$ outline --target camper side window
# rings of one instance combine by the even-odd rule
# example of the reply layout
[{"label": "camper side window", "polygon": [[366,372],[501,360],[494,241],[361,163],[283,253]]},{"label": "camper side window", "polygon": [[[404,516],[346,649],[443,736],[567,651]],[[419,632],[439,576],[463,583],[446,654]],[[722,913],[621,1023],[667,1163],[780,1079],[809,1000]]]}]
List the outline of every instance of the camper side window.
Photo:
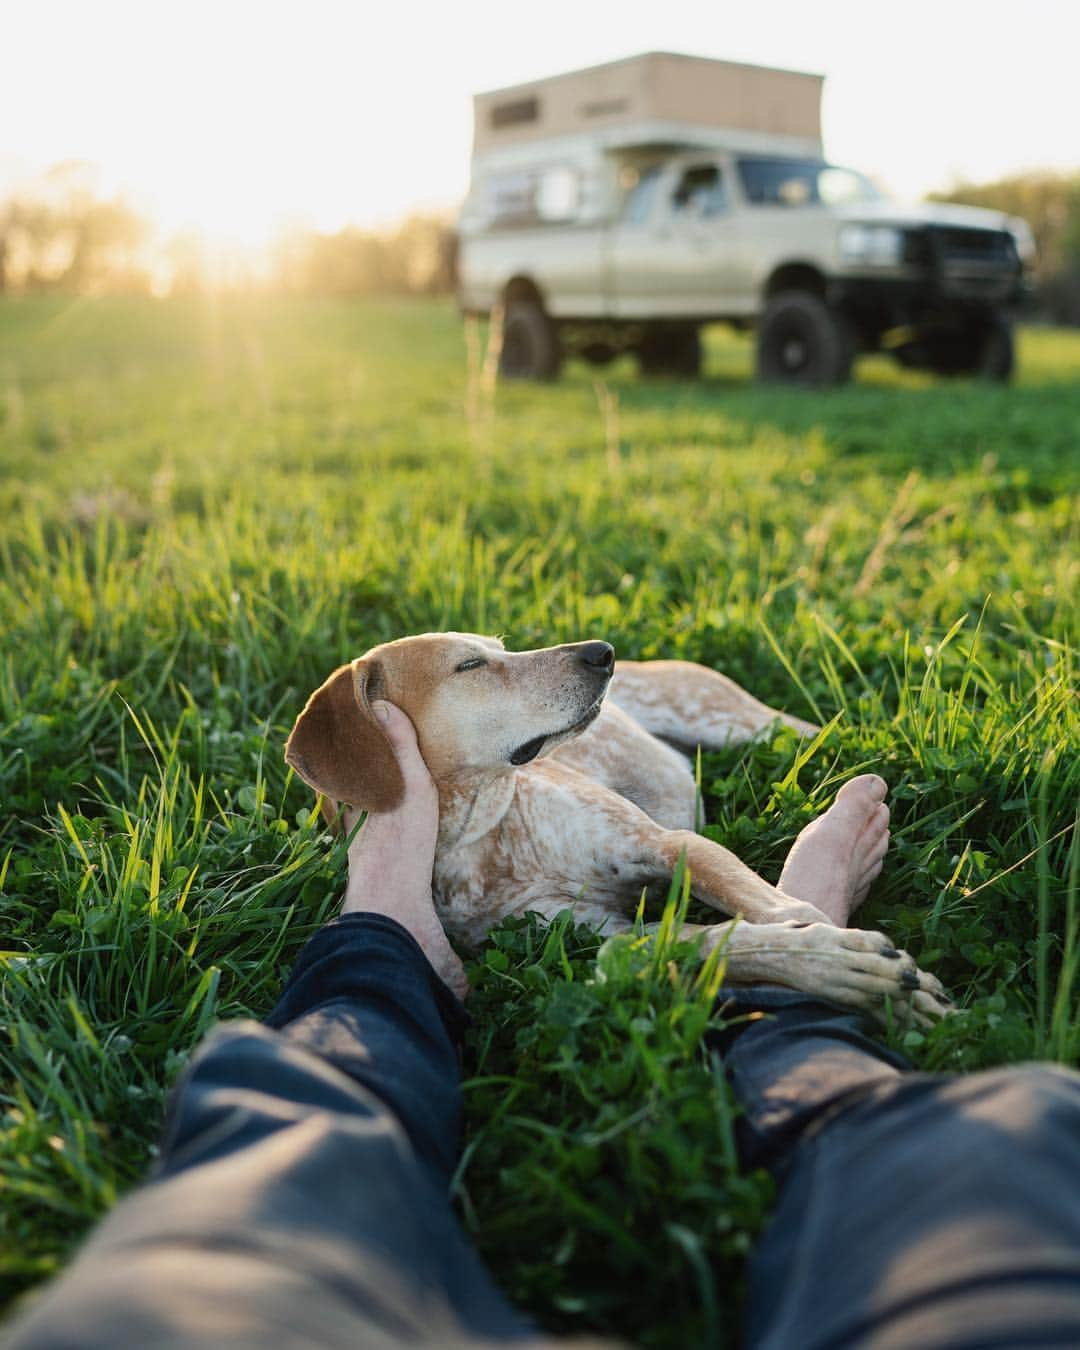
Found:
[{"label": "camper side window", "polygon": [[556,166],[541,170],[507,172],[493,176],[487,183],[488,219],[492,226],[527,225],[570,221],[576,217],[579,208],[580,192],[579,175],[567,166]]},{"label": "camper side window", "polygon": [[536,194],[537,213],[540,219],[547,222],[570,221],[578,214],[580,186],[578,173],[568,167],[556,167],[544,171],[539,177]]},{"label": "camper side window", "polygon": [[535,213],[535,185],[531,176],[520,171],[493,176],[487,183],[487,202],[489,219],[494,224],[510,224],[527,222],[533,218]]},{"label": "camper side window", "polygon": [[721,170],[715,165],[698,165],[687,169],[681,177],[672,198],[673,211],[677,214],[696,217],[709,217],[724,213],[728,208],[727,194]]}]

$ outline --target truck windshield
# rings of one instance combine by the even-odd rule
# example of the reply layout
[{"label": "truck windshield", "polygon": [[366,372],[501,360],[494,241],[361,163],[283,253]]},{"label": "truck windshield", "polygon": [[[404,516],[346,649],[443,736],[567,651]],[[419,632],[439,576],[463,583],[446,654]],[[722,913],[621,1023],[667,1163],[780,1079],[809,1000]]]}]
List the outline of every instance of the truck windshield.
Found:
[{"label": "truck windshield", "polygon": [[759,158],[739,158],[737,165],[743,191],[749,203],[753,205],[796,207],[812,205],[844,205],[881,200],[881,195],[869,180],[856,171],[831,165],[820,161],[763,157]]}]

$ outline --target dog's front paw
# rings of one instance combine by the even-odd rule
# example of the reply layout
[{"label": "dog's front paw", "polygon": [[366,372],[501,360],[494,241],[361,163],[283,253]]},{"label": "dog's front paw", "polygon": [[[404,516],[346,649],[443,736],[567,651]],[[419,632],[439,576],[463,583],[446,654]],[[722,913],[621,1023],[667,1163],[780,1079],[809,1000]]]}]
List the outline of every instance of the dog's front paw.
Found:
[{"label": "dog's front paw", "polygon": [[804,968],[800,973],[807,975],[814,985],[799,983],[807,991],[868,1012],[885,1025],[893,1018],[926,1029],[955,1009],[939,979],[920,969],[909,954],[896,948],[883,934],[864,930],[838,928],[830,924],[815,924],[791,931],[791,940],[799,947]]}]

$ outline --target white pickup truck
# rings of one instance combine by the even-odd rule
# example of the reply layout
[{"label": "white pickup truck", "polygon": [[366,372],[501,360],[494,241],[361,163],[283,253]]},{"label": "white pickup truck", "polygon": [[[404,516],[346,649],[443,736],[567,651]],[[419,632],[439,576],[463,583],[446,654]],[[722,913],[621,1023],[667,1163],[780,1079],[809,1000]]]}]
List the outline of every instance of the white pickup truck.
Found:
[{"label": "white pickup truck", "polygon": [[472,184],[460,220],[459,295],[462,310],[501,318],[501,371],[509,377],[551,379],[568,352],[599,364],[630,350],[647,373],[695,375],[701,366],[700,326],[717,320],[756,330],[757,373],[765,380],[821,385],[847,380],[856,353],[886,349],[904,364],[946,374],[977,374],[1007,380],[1015,365],[1010,313],[1021,298],[1032,239],[1025,223],[983,210],[937,206],[903,208],[885,200],[864,175],[826,162],[820,141],[820,76],[655,53],[477,97]]}]

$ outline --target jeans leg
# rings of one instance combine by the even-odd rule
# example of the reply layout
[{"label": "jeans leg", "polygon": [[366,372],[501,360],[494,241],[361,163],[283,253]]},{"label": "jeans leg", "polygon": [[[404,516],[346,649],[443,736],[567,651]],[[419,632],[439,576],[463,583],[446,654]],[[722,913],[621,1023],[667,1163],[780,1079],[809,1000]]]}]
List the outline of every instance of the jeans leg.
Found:
[{"label": "jeans leg", "polygon": [[1021,1347],[1077,1347],[1080,1333],[1080,1075],[1047,1066],[1028,1066],[960,1077],[899,1072],[897,1058],[867,1039],[856,1015],[772,989],[739,992],[737,1009],[750,1015],[767,1002],[772,1018],[752,1021],[728,1039],[726,1062],[746,1111],[742,1143],[748,1160],[770,1166],[781,1182],[776,1211],[752,1258],[744,1335],[751,1350],[911,1350],[1017,1350]]},{"label": "jeans leg", "polygon": [[265,1025],[279,1030],[289,1043],[310,1051],[364,1088],[387,1107],[405,1131],[419,1160],[447,1185],[456,1165],[462,1122],[459,1057],[461,1037],[469,1018],[462,1004],[437,977],[417,943],[399,924],[379,914],[351,914],[328,924],[307,943]]},{"label": "jeans leg", "polygon": [[741,1154],[746,1165],[768,1167],[779,1175],[784,1170],[790,1150],[810,1125],[876,1084],[895,1081],[911,1064],[872,1038],[863,1019],[849,1009],[817,1001],[807,994],[769,986],[751,988],[722,990],[716,1006],[728,1020],[727,1028],[709,1035],[710,1048],[719,1052],[742,1111],[737,1127]]},{"label": "jeans leg", "polygon": [[328,926],[310,941],[266,1026],[245,1022],[223,1025],[196,1055],[171,1103],[160,1164],[151,1178],[102,1224],[69,1270],[15,1328],[10,1347],[225,1347],[375,1347],[402,1344],[462,1346],[534,1335],[499,1294],[450,1212],[445,1186],[454,1164],[460,1118],[456,1045],[465,1012],[435,976],[415,941],[397,923],[378,915],[351,915]]}]

